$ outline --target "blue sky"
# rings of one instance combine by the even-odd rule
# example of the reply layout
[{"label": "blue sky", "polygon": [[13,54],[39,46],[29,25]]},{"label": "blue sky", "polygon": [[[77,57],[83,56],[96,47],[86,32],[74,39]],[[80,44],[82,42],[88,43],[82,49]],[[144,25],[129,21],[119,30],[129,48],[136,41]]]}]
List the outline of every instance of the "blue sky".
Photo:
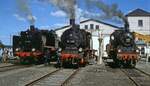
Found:
[{"label": "blue sky", "polygon": [[[18,34],[20,31],[25,30],[30,26],[28,25],[30,25],[26,19],[18,14],[18,9],[16,5],[16,0],[0,0],[0,39],[4,44],[9,45],[11,44],[12,40],[10,39],[12,35]],[[40,2],[37,0],[27,0],[32,13],[36,20],[35,22],[35,26],[41,28],[53,28],[60,27],[67,24],[68,23],[68,19],[66,16],[66,14],[62,11],[48,4]],[[140,8],[150,12],[150,0],[103,0],[106,4],[110,4],[114,3],[118,4],[118,9],[119,9],[125,14],[126,14],[131,11],[137,8]],[[88,11],[85,6],[84,1],[85,0],[78,0],[78,6],[77,13],[75,14],[81,15],[83,11],[84,12],[88,12]],[[85,18],[84,17],[82,18],[77,17],[78,21],[79,21]],[[99,13],[94,12],[90,14],[97,14]]]}]

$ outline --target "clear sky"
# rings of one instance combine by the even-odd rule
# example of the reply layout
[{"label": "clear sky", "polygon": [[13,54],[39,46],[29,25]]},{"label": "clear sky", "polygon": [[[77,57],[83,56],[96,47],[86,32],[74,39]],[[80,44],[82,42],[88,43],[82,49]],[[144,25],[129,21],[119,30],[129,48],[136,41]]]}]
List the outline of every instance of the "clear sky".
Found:
[{"label": "clear sky", "polygon": [[[25,18],[18,14],[18,8],[16,5],[16,0],[0,0],[0,39],[4,44],[9,45],[11,44],[12,40],[10,39],[12,36],[13,35],[18,34],[20,31],[25,30],[29,27],[30,24],[29,23]],[[27,0],[31,11],[36,20],[35,22],[35,26],[41,28],[47,28],[52,29],[58,27],[60,27],[67,24],[68,22],[68,18],[67,18],[65,13],[62,11],[48,4],[40,2],[37,0]],[[126,14],[131,11],[137,8],[140,8],[146,11],[150,12],[150,0],[103,0],[106,4],[110,4],[114,3],[118,4],[118,9],[119,9],[125,14]],[[88,13],[88,11],[84,6],[84,0],[78,0],[78,7],[77,12],[76,14],[80,15],[83,13],[81,12],[87,11]],[[78,19],[85,19],[83,18],[77,18],[79,22],[80,20]],[[90,13],[93,14],[98,14],[96,13]]]}]

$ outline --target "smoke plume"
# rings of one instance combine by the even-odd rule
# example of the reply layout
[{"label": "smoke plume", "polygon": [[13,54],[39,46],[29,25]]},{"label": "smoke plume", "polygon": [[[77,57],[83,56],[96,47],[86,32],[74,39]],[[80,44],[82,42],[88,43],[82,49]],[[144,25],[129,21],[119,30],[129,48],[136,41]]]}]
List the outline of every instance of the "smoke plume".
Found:
[{"label": "smoke plume", "polygon": [[123,19],[121,20],[125,23],[125,27],[128,28],[128,23],[126,18],[122,12],[120,12],[122,11],[118,9],[118,5],[116,4],[109,5],[105,4],[102,0],[86,0],[86,3],[89,9],[90,7],[92,10],[93,6],[95,9],[95,7],[99,10],[103,12],[104,14],[105,15],[101,16],[101,18],[108,19],[114,19],[112,18],[117,17],[121,19]]},{"label": "smoke plume", "polygon": [[27,0],[16,0],[18,12],[20,13],[18,14],[24,17],[24,18],[28,20],[31,25],[33,25],[35,21],[35,20],[34,16],[33,16],[31,11],[27,2]]},{"label": "smoke plume", "polygon": [[74,19],[75,19],[75,12],[76,0],[40,0],[38,1],[47,2],[53,5],[66,13],[69,18]]}]

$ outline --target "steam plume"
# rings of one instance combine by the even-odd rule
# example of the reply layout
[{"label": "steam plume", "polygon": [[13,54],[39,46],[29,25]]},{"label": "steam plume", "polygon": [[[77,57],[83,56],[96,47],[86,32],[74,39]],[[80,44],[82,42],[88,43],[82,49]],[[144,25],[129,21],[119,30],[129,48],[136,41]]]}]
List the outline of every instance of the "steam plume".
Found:
[{"label": "steam plume", "polygon": [[35,21],[35,18],[34,18],[30,9],[28,5],[27,0],[16,0],[17,4],[17,8],[19,12],[19,14],[29,21],[30,24],[33,25]]},{"label": "steam plume", "polygon": [[125,24],[125,27],[128,28],[129,27],[128,22],[126,18],[122,12],[120,12],[122,11],[118,9],[118,5],[116,4],[109,5],[105,4],[102,0],[87,0],[86,2],[88,7],[89,6],[91,7],[89,8],[95,7],[103,12],[104,14],[103,18],[106,19],[111,19],[115,17],[117,17],[121,19],[122,19]]},{"label": "steam plume", "polygon": [[75,19],[75,10],[76,0],[38,0],[40,1],[47,2],[55,6],[56,7],[57,7],[61,10],[65,12],[68,16],[69,18],[74,19]]}]

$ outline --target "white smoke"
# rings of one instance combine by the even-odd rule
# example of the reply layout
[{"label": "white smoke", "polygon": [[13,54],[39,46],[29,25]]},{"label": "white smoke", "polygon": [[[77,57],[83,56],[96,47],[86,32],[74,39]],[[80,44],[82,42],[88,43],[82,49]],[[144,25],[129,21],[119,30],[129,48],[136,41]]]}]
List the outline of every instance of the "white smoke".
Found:
[{"label": "white smoke", "polygon": [[104,13],[104,15],[100,18],[107,19],[111,19],[112,17],[112,19],[116,17],[120,18],[124,21],[125,21],[125,17],[122,11],[118,9],[118,5],[116,4],[109,5],[105,4],[102,0],[86,0],[86,5],[87,3],[88,8],[94,8],[95,7]]},{"label": "white smoke", "polygon": [[16,0],[18,12],[19,15],[22,16],[29,21],[29,23],[33,25],[35,21],[36,17],[33,16],[28,4],[28,1],[27,3],[28,0]]},{"label": "white smoke", "polygon": [[66,13],[69,18],[75,19],[75,10],[76,0],[40,0],[38,1],[49,3],[52,5],[53,5]]}]

